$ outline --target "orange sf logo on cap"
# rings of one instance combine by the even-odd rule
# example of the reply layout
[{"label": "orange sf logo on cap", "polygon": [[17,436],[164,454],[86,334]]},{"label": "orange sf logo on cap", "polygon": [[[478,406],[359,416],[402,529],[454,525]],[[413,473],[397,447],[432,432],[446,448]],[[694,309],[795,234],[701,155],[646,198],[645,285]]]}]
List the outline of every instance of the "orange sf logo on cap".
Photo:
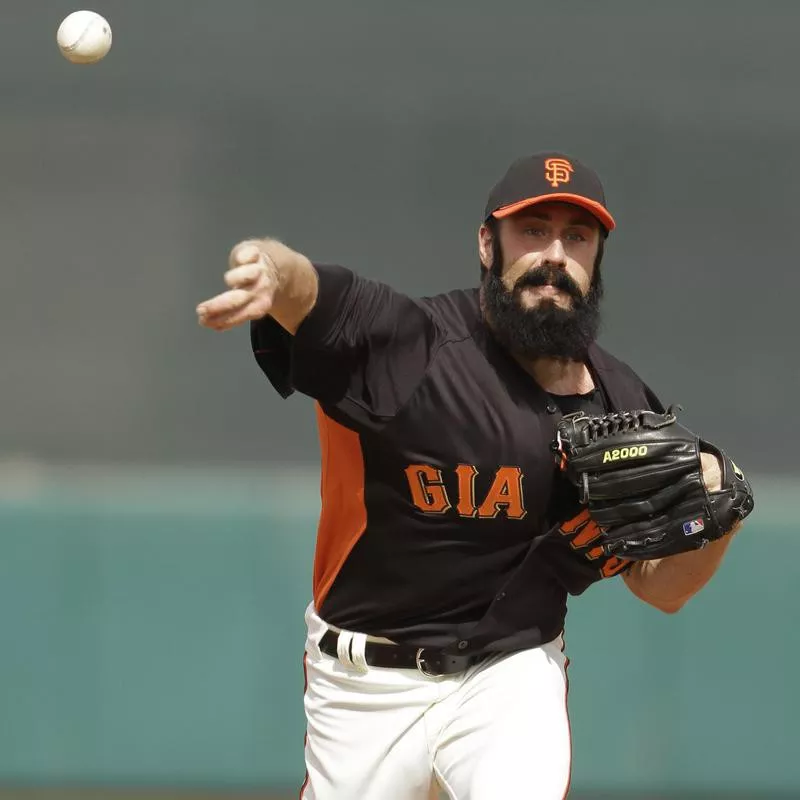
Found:
[{"label": "orange sf logo on cap", "polygon": [[545,176],[548,181],[554,188],[559,186],[562,183],[568,183],[571,178],[571,174],[574,170],[573,166],[568,160],[561,158],[550,158],[545,161]]}]

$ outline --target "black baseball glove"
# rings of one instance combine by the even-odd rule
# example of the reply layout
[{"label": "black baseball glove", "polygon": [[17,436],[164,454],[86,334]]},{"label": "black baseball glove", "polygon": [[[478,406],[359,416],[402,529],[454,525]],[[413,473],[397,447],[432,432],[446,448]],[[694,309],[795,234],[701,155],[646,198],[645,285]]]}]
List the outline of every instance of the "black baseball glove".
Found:
[{"label": "black baseball glove", "polygon": [[[578,488],[581,502],[587,505],[591,516],[604,532],[599,542],[606,554],[630,560],[649,560],[697,549],[726,534],[752,511],[754,504],[752,488],[740,469],[718,448],[705,441],[677,422],[675,407],[670,407],[665,414],[642,410],[593,417],[577,412],[564,416],[558,426],[556,439],[552,445],[557,463],[569,481]],[[722,465],[721,490],[709,492],[702,478],[701,452],[708,452],[718,457]]]}]

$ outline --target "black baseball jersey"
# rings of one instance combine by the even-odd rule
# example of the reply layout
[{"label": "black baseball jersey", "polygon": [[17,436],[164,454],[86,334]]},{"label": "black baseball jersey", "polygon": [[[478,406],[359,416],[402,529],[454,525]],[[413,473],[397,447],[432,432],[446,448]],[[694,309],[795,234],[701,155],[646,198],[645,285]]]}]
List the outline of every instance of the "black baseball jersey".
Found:
[{"label": "black baseball jersey", "polygon": [[270,317],[252,324],[251,339],[257,362],[284,398],[296,390],[316,399],[322,458],[322,502],[313,575],[313,597],[319,615],[332,625],[427,647],[459,643],[461,652],[514,650],[554,639],[563,629],[568,594],[578,594],[600,578],[619,573],[627,564],[604,556],[593,543],[575,535],[547,532],[580,511],[574,491],[558,475],[550,446],[560,414],[582,407],[597,412],[662,406],[631,369],[594,345],[588,359],[597,389],[588,396],[549,396],[492,336],[481,315],[477,288],[416,300],[341,267],[318,265],[319,295],[315,307],[292,337]]}]

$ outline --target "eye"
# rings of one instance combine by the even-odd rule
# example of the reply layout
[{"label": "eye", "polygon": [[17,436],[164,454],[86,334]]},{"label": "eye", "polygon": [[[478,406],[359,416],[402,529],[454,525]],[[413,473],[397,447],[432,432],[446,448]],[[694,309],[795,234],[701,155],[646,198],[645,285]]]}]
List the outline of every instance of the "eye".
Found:
[{"label": "eye", "polygon": [[523,229],[523,234],[531,236],[544,236],[544,230],[540,227],[533,226],[533,227],[530,226]]},{"label": "eye", "polygon": [[565,235],[566,240],[577,242],[583,242],[587,241],[585,236],[578,232],[571,232]]}]

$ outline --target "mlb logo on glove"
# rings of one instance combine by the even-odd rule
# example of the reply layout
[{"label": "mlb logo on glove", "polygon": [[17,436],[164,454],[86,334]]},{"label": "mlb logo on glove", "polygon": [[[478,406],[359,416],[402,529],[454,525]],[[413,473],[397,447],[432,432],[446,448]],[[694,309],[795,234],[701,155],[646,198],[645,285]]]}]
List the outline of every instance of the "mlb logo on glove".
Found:
[{"label": "mlb logo on glove", "polygon": [[703,531],[705,527],[705,525],[702,519],[699,518],[689,521],[683,523],[683,533],[688,536]]}]

